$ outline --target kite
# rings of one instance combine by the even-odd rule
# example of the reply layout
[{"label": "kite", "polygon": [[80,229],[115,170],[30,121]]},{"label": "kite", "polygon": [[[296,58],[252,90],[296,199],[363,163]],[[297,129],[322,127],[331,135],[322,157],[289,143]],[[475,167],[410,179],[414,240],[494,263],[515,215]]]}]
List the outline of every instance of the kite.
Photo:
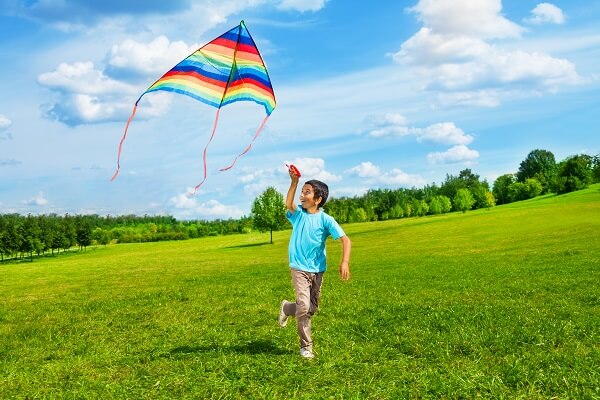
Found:
[{"label": "kite", "polygon": [[221,107],[239,101],[253,101],[265,107],[266,115],[246,149],[236,157],[230,165],[219,170],[224,171],[233,168],[239,158],[248,152],[259,135],[276,105],[275,96],[266,67],[255,43],[242,20],[239,25],[201,47],[176,65],[142,93],[135,103],[118,148],[117,169],[110,181],[115,179],[119,172],[122,147],[130,124],[135,115],[138,104],[143,96],[148,93],[161,90],[183,94],[217,108],[211,135],[203,151],[203,160],[204,172],[202,181],[193,188],[195,193],[207,178],[207,150],[215,134]]}]

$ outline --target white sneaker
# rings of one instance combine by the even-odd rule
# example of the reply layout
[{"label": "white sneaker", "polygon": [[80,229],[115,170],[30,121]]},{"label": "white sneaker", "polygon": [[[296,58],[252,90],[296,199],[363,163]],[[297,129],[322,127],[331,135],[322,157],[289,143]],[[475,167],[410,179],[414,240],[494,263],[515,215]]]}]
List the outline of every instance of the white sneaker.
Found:
[{"label": "white sneaker", "polygon": [[284,310],[284,306],[287,302],[287,300],[282,300],[280,307],[280,310],[278,320],[279,324],[281,327],[285,327],[287,325],[288,317],[285,313]]},{"label": "white sneaker", "polygon": [[300,351],[300,355],[304,358],[309,359],[313,359],[315,356],[313,352],[312,351],[305,348],[301,348]]}]

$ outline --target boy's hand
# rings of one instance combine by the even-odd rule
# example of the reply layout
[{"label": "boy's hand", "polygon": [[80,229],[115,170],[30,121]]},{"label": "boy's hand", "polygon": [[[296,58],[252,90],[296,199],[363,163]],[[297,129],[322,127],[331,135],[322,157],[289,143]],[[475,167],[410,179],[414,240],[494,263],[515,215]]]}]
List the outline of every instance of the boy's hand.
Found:
[{"label": "boy's hand", "polygon": [[349,266],[348,262],[342,262],[341,264],[340,262],[339,270],[340,276],[343,281],[348,281],[350,278],[350,273]]},{"label": "boy's hand", "polygon": [[288,171],[292,182],[297,183],[299,180],[300,175],[298,174],[298,170],[289,166]]}]

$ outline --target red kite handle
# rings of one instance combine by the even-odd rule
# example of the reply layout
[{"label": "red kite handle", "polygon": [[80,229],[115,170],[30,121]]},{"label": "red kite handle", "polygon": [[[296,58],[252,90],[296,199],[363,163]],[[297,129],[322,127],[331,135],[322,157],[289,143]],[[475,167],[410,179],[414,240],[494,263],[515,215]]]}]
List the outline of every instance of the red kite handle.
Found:
[{"label": "red kite handle", "polygon": [[292,164],[288,165],[289,164],[285,164],[291,171],[299,177],[301,177],[301,174],[297,167]]}]

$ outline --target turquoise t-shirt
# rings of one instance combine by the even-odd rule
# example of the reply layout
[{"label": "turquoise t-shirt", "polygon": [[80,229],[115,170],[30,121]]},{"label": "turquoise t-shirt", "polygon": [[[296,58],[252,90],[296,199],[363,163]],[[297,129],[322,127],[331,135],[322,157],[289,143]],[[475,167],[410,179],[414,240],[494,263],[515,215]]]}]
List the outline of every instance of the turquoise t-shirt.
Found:
[{"label": "turquoise t-shirt", "polygon": [[326,269],[326,256],[325,243],[329,235],[336,240],[346,235],[335,219],[321,210],[313,215],[309,213],[299,205],[293,215],[288,209],[286,216],[292,225],[292,233],[289,244],[289,261],[290,267],[295,269],[313,273],[324,272]]}]

